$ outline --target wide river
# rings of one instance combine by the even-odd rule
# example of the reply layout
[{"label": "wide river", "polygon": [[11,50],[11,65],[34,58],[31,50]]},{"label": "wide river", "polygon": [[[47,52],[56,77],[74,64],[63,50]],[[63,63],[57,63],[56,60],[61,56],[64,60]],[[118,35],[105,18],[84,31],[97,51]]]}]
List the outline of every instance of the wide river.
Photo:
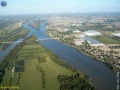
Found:
[{"label": "wide river", "polygon": [[[47,40],[44,40],[39,42],[41,45],[55,53],[57,55],[69,64],[74,67],[81,71],[82,73],[91,77],[92,79],[92,83],[95,87],[98,90],[116,90],[116,84],[117,86],[116,82],[117,78],[116,77],[116,73],[114,73],[103,64],[92,58],[82,53],[78,53],[77,50],[69,46],[63,44],[55,40],[51,39]],[[41,30],[36,30],[36,29],[29,26],[27,21],[23,26],[25,26],[23,27],[29,30],[28,36],[27,34],[27,37],[34,34],[38,39],[41,39],[48,38],[48,37],[45,32],[46,28],[46,26],[45,22],[41,24],[40,29]],[[6,50],[2,51],[0,51],[0,59],[1,59],[6,55],[8,54],[9,50],[13,49],[19,42],[15,43],[14,43],[9,46]],[[18,41],[22,41],[23,39],[19,38],[21,39],[17,40]]]}]

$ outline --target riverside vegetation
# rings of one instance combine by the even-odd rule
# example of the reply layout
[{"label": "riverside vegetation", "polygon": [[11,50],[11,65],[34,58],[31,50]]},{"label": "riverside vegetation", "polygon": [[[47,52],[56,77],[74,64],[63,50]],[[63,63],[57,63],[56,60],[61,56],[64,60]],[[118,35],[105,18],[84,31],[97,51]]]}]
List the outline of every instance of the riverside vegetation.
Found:
[{"label": "riverside vegetation", "polygon": [[36,29],[37,30],[41,29],[40,28],[41,23],[45,20],[35,20],[31,22],[30,21],[29,26],[30,26]]}]

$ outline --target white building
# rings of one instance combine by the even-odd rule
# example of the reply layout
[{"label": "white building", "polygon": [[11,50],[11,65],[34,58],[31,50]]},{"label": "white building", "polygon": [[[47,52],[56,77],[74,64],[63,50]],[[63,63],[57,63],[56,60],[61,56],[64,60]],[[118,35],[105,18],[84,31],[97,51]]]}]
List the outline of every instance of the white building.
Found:
[{"label": "white building", "polygon": [[69,30],[68,29],[64,29],[65,32]]},{"label": "white building", "polygon": [[75,43],[74,41],[75,45],[83,45],[81,41],[75,41]]},{"label": "white building", "polygon": [[76,37],[82,38],[86,36],[85,34],[82,34]]},{"label": "white building", "polygon": [[82,32],[78,30],[74,30],[76,31],[73,31],[73,33],[77,33]]},{"label": "white building", "polygon": [[120,39],[120,33],[113,33],[113,36],[119,37]]},{"label": "white building", "polygon": [[94,30],[88,30],[90,31],[85,31],[84,34],[88,36],[99,36],[103,35],[99,32]]},{"label": "white building", "polygon": [[90,45],[91,46],[103,46],[104,44],[90,37],[84,37],[84,38]]}]

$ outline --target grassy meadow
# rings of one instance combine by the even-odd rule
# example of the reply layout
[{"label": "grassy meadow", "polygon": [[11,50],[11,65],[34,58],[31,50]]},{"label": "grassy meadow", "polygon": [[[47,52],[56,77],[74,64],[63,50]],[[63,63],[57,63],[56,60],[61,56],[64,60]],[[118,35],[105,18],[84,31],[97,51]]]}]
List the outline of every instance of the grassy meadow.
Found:
[{"label": "grassy meadow", "polygon": [[118,41],[109,37],[108,37],[104,35],[103,36],[97,37],[92,37],[95,39],[105,44],[120,44],[120,41]]},{"label": "grassy meadow", "polygon": [[[57,76],[60,75],[66,75],[70,76],[71,74],[75,74],[72,71],[54,62],[51,58],[49,54],[51,52],[47,52],[46,49],[45,49],[37,43],[38,44],[30,44],[28,39],[28,41],[27,42],[20,51],[17,60],[10,61],[8,66],[5,70],[5,74],[3,78],[3,82],[0,84],[3,86],[9,86],[9,82],[11,79],[11,87],[12,86],[17,86],[19,87],[19,90],[51,90],[59,90],[60,85],[57,79]],[[19,72],[19,68],[18,71],[13,70],[15,72],[12,72],[13,67],[14,68],[19,67],[23,67],[23,65],[24,65],[24,70]],[[24,64],[23,64],[21,64],[17,61],[24,61]],[[41,58],[45,60],[45,62],[43,62],[39,60]],[[21,73],[20,79],[19,83],[18,81],[19,75]],[[44,78],[44,79],[43,78],[43,74],[42,73],[43,72],[45,73]],[[38,68],[42,69],[42,72],[39,70],[40,69],[36,69]],[[13,76],[12,81],[11,78],[12,76]],[[43,85],[43,79],[44,83]],[[18,85],[17,84],[18,82]],[[44,84],[44,87],[43,86]]]}]

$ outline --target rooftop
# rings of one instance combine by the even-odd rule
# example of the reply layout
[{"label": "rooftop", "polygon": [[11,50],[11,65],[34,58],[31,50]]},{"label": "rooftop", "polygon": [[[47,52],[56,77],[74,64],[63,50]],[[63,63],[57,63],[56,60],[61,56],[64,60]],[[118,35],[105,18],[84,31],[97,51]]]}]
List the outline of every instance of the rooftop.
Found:
[{"label": "rooftop", "polygon": [[75,41],[74,43],[77,45],[84,45],[80,42],[82,41]]},{"label": "rooftop", "polygon": [[76,30],[72,32],[75,33],[81,32],[82,31]]},{"label": "rooftop", "polygon": [[84,37],[85,40],[92,46],[100,46],[104,45],[104,44],[90,37]]},{"label": "rooftop", "polygon": [[93,30],[87,30],[89,31],[85,31],[84,34],[88,36],[100,36],[102,34],[100,32]]},{"label": "rooftop", "polygon": [[120,37],[120,33],[113,33],[114,36]]}]

